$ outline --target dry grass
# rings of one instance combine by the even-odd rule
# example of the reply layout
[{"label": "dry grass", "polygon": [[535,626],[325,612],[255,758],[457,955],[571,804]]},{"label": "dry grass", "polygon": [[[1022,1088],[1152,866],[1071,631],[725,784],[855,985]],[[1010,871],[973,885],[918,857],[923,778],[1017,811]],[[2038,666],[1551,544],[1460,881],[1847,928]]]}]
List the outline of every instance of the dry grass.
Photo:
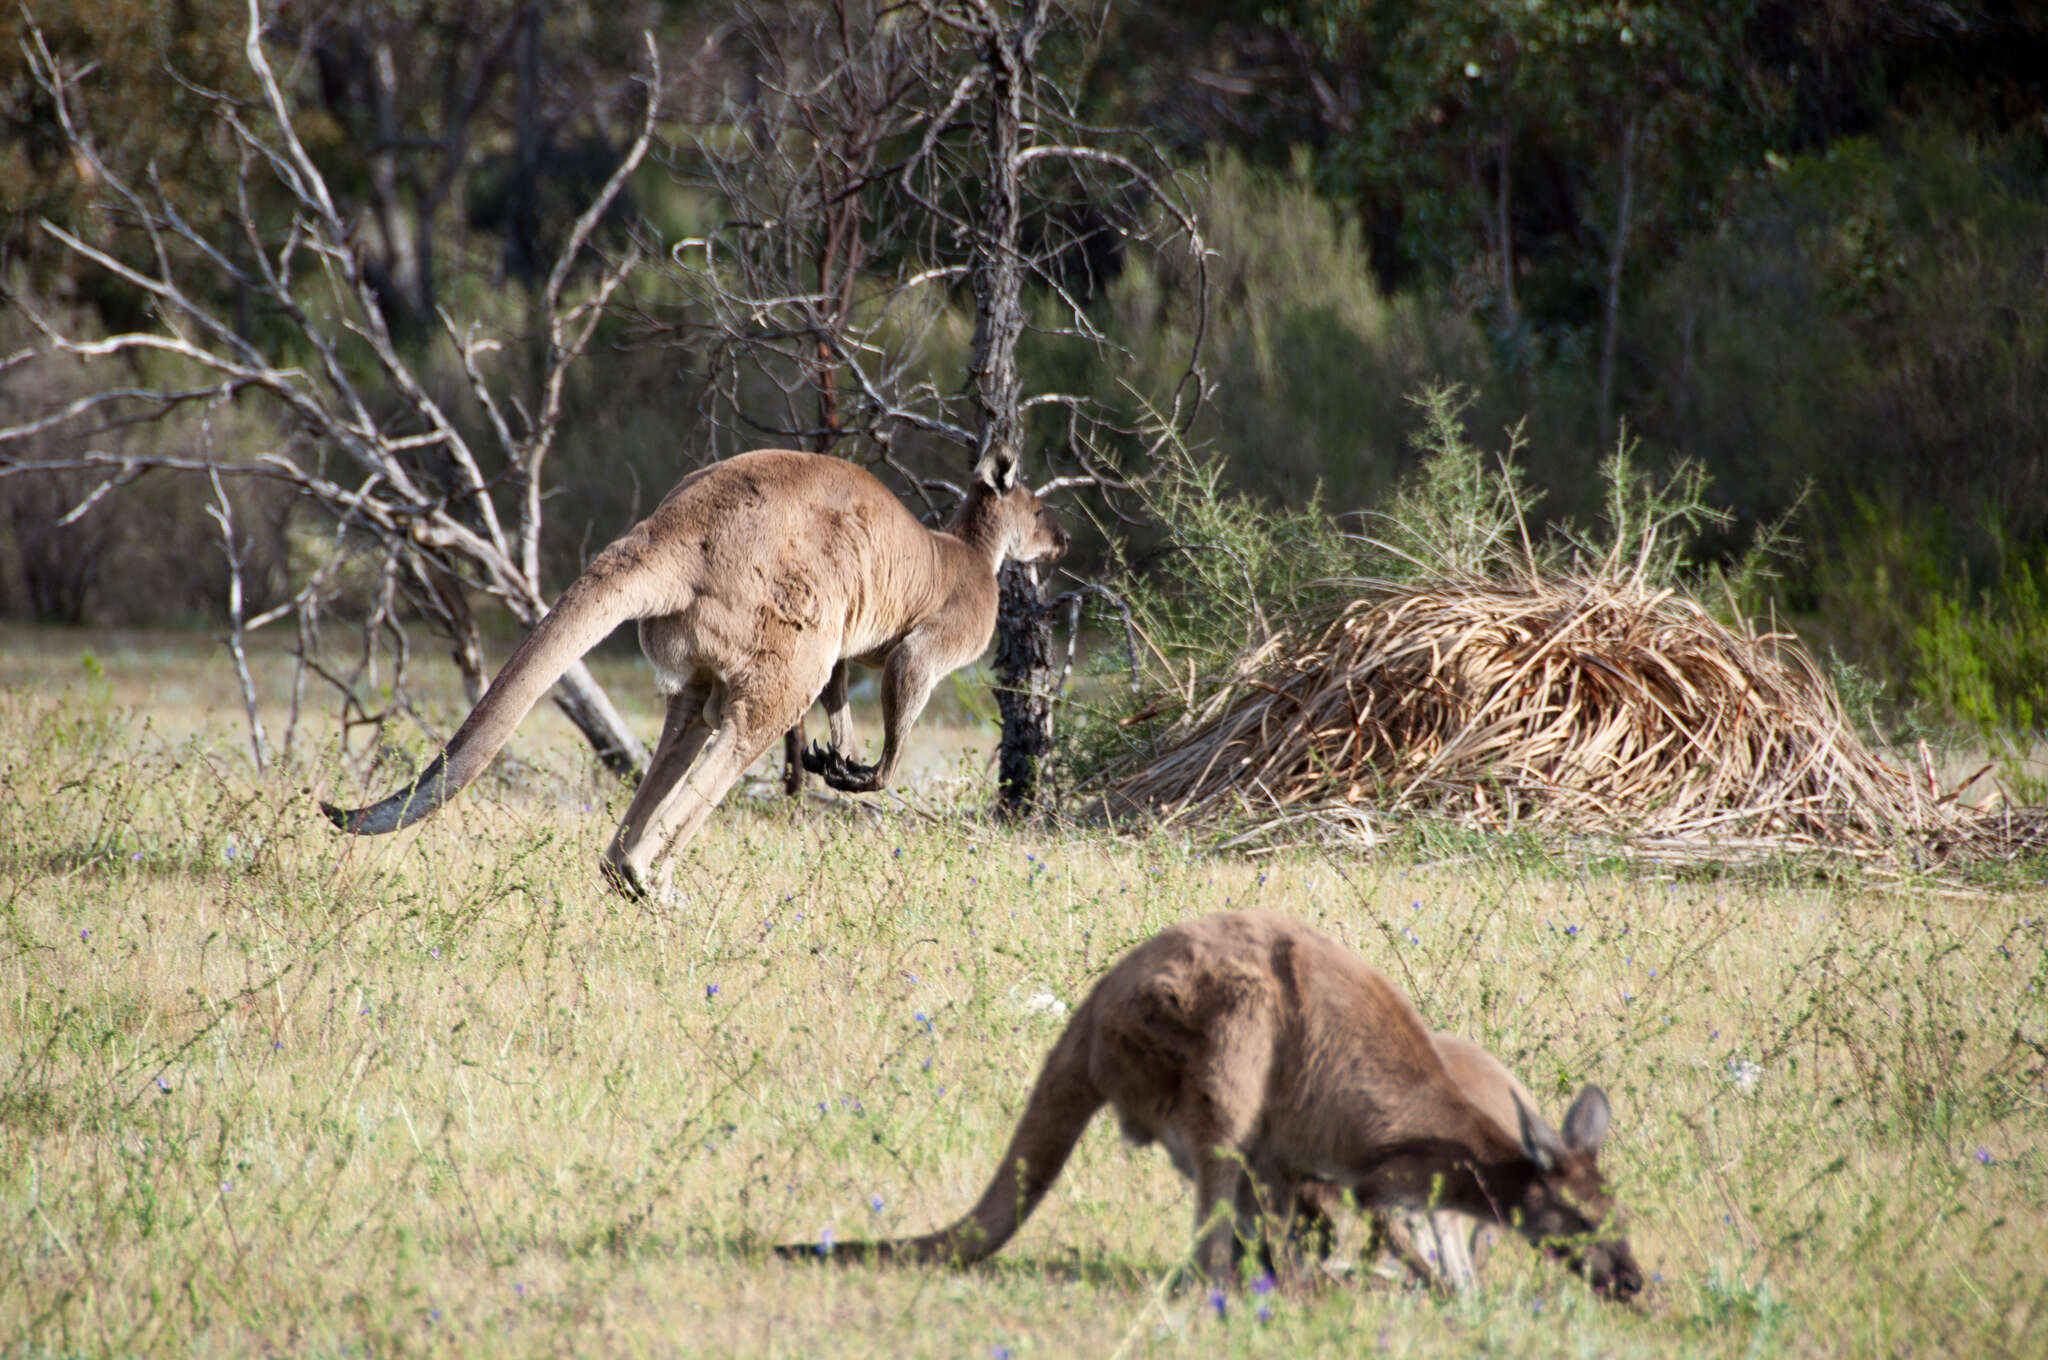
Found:
[{"label": "dry grass", "polygon": [[[923,814],[742,798],[716,816],[681,866],[686,904],[642,911],[606,893],[594,866],[619,795],[583,782],[576,748],[521,736],[521,755],[560,782],[481,786],[420,828],[377,841],[340,842],[309,806],[320,765],[254,778],[218,654],[162,646],[136,665],[102,640],[57,633],[44,675],[0,695],[0,972],[0,1339],[14,1353],[1048,1355],[1158,1354],[1653,1355],[2029,1354],[2048,1313],[2047,895],[2031,882],[2006,895],[1776,872],[1682,878],[1470,837],[1457,853],[1212,855],[1157,830],[1142,839],[990,828],[971,799]],[[1123,1148],[1106,1119],[1090,1132],[1045,1207],[997,1260],[978,1270],[815,1271],[764,1258],[762,1242],[929,1228],[978,1194],[1057,1023],[1027,1004],[1041,990],[1073,1002],[1117,952],[1172,921],[1249,902],[1316,920],[1388,972],[1436,1023],[1477,1037],[1508,1059],[1548,1104],[1588,1079],[1607,1086],[1617,1111],[1607,1162],[1652,1286],[1642,1309],[1606,1307],[1526,1249],[1503,1247],[1485,1292],[1460,1301],[1344,1285],[1213,1310],[1169,1281],[1190,1246],[1190,1198],[1160,1154]],[[229,694],[225,726],[168,741],[115,696],[209,680]],[[76,652],[90,641],[107,673],[86,684]]]},{"label": "dry grass", "polygon": [[[1177,818],[1349,809],[1353,827],[1369,838],[1374,814],[1426,813],[1490,831],[1545,825],[1626,837],[1671,852],[1682,846],[1750,853],[1816,846],[1887,855],[1905,846],[1953,848],[1976,836],[1984,818],[1926,770],[1910,774],[1869,751],[1850,726],[1832,686],[1793,637],[1729,628],[1688,597],[1628,573],[1517,576],[1447,578],[1369,591],[1305,645],[1281,634],[1239,664],[1239,681],[1218,687],[1148,763],[1111,786],[1109,809]],[[2002,849],[2009,854],[2039,839],[2033,822],[2002,818]]]}]

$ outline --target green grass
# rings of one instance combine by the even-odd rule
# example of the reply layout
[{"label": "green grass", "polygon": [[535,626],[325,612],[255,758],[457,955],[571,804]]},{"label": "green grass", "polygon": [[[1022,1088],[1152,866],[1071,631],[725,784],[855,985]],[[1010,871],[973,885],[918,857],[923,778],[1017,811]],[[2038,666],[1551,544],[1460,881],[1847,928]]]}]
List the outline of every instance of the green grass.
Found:
[{"label": "green grass", "polygon": [[[132,649],[89,634],[9,632],[0,712],[0,1345],[18,1353],[698,1353],[1011,1355],[1392,1352],[1420,1356],[2035,1353],[2048,1302],[2047,1034],[2048,899],[2037,883],[1999,895],[1782,872],[1672,878],[1521,844],[1434,860],[1424,837],[1379,860],[1323,852],[1223,858],[1173,838],[1001,830],[934,781],[910,802],[741,797],[718,814],[678,868],[682,903],[644,910],[605,893],[595,865],[620,803],[550,718],[514,743],[534,774],[482,782],[440,816],[394,838],[343,841],[313,811],[311,790],[366,791],[316,762],[254,777],[225,664],[201,642]],[[1165,1286],[1190,1247],[1191,1199],[1159,1152],[1126,1150],[1101,1120],[1038,1215],[994,1262],[973,1270],[813,1269],[764,1257],[773,1241],[921,1230],[952,1218],[977,1195],[1059,1022],[1026,1006],[1038,991],[1074,1002],[1116,953],[1171,921],[1251,902],[1319,921],[1389,973],[1435,1023],[1480,1038],[1513,1065],[1557,1117],[1579,1082],[1602,1082],[1616,1105],[1606,1162],[1651,1287],[1641,1308],[1609,1306],[1516,1242],[1501,1246],[1482,1293],[1455,1301],[1349,1282],[1212,1311],[1202,1292]],[[1742,1062],[1762,1068],[1750,1095],[1731,1078]],[[614,691],[645,705],[621,663]]]}]

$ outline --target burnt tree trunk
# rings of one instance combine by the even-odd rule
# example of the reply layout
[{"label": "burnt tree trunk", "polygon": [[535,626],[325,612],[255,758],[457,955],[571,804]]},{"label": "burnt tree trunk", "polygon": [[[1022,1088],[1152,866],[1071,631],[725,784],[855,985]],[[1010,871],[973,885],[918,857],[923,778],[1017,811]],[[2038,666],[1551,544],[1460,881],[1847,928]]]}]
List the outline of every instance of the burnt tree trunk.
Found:
[{"label": "burnt tree trunk", "polygon": [[1006,562],[999,575],[1000,594],[993,683],[1003,720],[998,762],[1000,808],[1005,817],[1028,815],[1038,805],[1039,759],[1052,753],[1053,638],[1047,588],[1032,564]]},{"label": "burnt tree trunk", "polygon": [[[986,156],[973,275],[976,323],[971,364],[977,416],[977,460],[1018,470],[1022,452],[1021,387],[1015,349],[1024,327],[1019,246],[1021,213],[1020,149],[1025,88],[1044,16],[1043,2],[1029,6],[1016,27],[992,32],[987,46],[988,110],[984,131]],[[1038,760],[1052,750],[1050,695],[1052,633],[1044,586],[1030,568],[1012,563],[1003,567],[997,629],[996,698],[1002,721],[999,767],[1000,809],[1005,816],[1024,816],[1038,801]]]}]

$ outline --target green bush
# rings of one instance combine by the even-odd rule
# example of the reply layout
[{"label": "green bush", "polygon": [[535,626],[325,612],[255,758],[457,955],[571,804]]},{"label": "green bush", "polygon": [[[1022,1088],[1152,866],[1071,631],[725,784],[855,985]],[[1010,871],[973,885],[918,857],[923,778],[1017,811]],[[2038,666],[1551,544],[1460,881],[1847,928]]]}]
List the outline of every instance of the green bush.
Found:
[{"label": "green bush", "polygon": [[[1958,532],[1944,515],[1913,512],[1895,501],[1858,498],[1851,527],[1813,574],[1822,610],[1814,624],[1890,690],[1894,724],[1902,718],[1897,706],[1909,699],[1934,726],[1981,740],[2041,732],[2048,719],[2048,549],[2016,550],[1993,523]],[[1967,544],[1988,543],[1994,555],[1988,567],[1972,571]]]},{"label": "green bush", "polygon": [[[1379,502],[1411,460],[1408,438],[1421,422],[1406,395],[1430,383],[1453,382],[1481,392],[1490,367],[1484,337],[1466,316],[1435,295],[1386,296],[1375,284],[1362,234],[1348,211],[1316,194],[1301,157],[1290,174],[1254,167],[1231,155],[1210,159],[1192,198],[1207,247],[1210,297],[1202,364],[1215,389],[1188,437],[1223,462],[1225,483],[1294,503],[1320,492],[1339,511]],[[1183,252],[1155,263],[1133,254],[1110,290],[1100,325],[1129,358],[1087,358],[1091,372],[1036,368],[1026,376],[1045,388],[1092,391],[1113,408],[1128,408],[1127,388],[1155,397],[1172,390],[1199,323],[1193,261]],[[1075,362],[1071,354],[1049,361],[1046,346],[1027,344],[1021,358],[1028,365]],[[1488,426],[1505,423],[1509,413],[1482,404],[1479,415]]]},{"label": "green bush", "polygon": [[[1977,576],[1997,565],[2000,540],[2030,541],[2048,531],[2048,466],[2038,456],[2048,433],[2048,272],[2041,268],[2041,242],[2048,237],[2048,171],[2037,135],[1990,142],[1939,125],[1902,124],[1785,162],[1737,191],[1723,230],[1700,240],[1647,292],[1629,327],[1639,368],[1633,418],[1652,450],[1695,456],[1711,470],[1731,509],[1748,524],[1770,521],[1812,488],[1813,562],[1818,566],[1869,528],[1861,504],[1875,499],[1946,519],[1947,544]],[[1865,632],[1854,619],[1841,621],[1845,635]]]},{"label": "green bush", "polygon": [[1137,487],[1148,521],[1165,528],[1163,540],[1111,541],[1120,597],[1144,649],[1141,680],[1130,693],[1107,692],[1070,706],[1063,751],[1069,775],[1083,786],[1115,775],[1205,717],[1218,696],[1270,661],[1290,640],[1313,634],[1365,590],[1422,578],[1580,568],[1639,573],[1656,586],[1681,586],[1696,574],[1689,547],[1716,515],[1705,503],[1705,475],[1691,465],[1662,480],[1640,472],[1625,441],[1602,466],[1606,503],[1601,524],[1587,531],[1563,524],[1544,530],[1532,518],[1537,499],[1520,464],[1525,447],[1517,430],[1499,454],[1487,454],[1466,433],[1467,393],[1435,383],[1412,398],[1414,467],[1391,489],[1386,510],[1337,521],[1316,492],[1296,506],[1278,506],[1225,485],[1218,451],[1196,453],[1156,422],[1157,466]]}]

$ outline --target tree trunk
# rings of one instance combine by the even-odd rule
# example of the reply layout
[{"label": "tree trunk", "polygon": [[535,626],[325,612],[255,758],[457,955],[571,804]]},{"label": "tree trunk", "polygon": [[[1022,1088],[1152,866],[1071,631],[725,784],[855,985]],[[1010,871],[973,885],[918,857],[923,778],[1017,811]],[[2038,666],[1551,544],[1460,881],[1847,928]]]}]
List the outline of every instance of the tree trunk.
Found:
[{"label": "tree trunk", "polygon": [[[1031,6],[1015,29],[998,31],[988,43],[989,107],[985,132],[986,162],[973,282],[976,301],[976,326],[971,362],[977,412],[977,459],[1016,469],[1022,456],[1021,385],[1014,351],[1024,327],[1019,256],[1021,191],[1018,155],[1021,140],[1023,89],[1044,14],[1043,2]],[[1027,813],[1038,800],[1038,759],[1052,750],[1050,695],[1052,638],[1044,587],[1030,568],[1011,563],[1003,568],[997,630],[996,698],[1003,720],[999,760],[1000,811],[1011,818]]]},{"label": "tree trunk", "polygon": [[1502,114],[1497,131],[1496,202],[1496,238],[1499,250],[1501,301],[1504,326],[1510,333],[1516,329],[1518,311],[1515,290],[1511,191],[1510,136],[1508,118]]},{"label": "tree trunk", "polygon": [[1031,564],[1010,562],[1001,569],[994,686],[1002,716],[1002,730],[998,763],[1001,814],[1013,818],[1030,814],[1039,803],[1039,758],[1053,752],[1051,699],[1054,675],[1051,615],[1046,587]]},{"label": "tree trunk", "polygon": [[401,304],[394,310],[408,323],[416,323],[431,314],[422,307],[422,280],[419,273],[421,254],[417,238],[426,225],[415,221],[401,191],[398,160],[401,138],[397,103],[396,66],[388,37],[377,42],[371,57],[376,142],[367,159],[383,250],[382,263],[392,296],[384,300]]},{"label": "tree trunk", "polygon": [[541,5],[529,3],[519,20],[520,30],[516,45],[517,89],[515,124],[515,167],[509,196],[504,261],[505,276],[529,282],[541,276],[544,268],[539,251],[539,215],[537,199],[537,181],[540,156],[538,110],[540,73]]},{"label": "tree trunk", "polygon": [[1604,312],[1602,348],[1598,376],[1597,416],[1599,424],[1599,438],[1603,441],[1616,437],[1612,421],[1612,382],[1618,336],[1621,289],[1630,223],[1634,178],[1635,152],[1640,116],[1632,111],[1624,124],[1621,151],[1621,180],[1616,222],[1610,245]]}]

